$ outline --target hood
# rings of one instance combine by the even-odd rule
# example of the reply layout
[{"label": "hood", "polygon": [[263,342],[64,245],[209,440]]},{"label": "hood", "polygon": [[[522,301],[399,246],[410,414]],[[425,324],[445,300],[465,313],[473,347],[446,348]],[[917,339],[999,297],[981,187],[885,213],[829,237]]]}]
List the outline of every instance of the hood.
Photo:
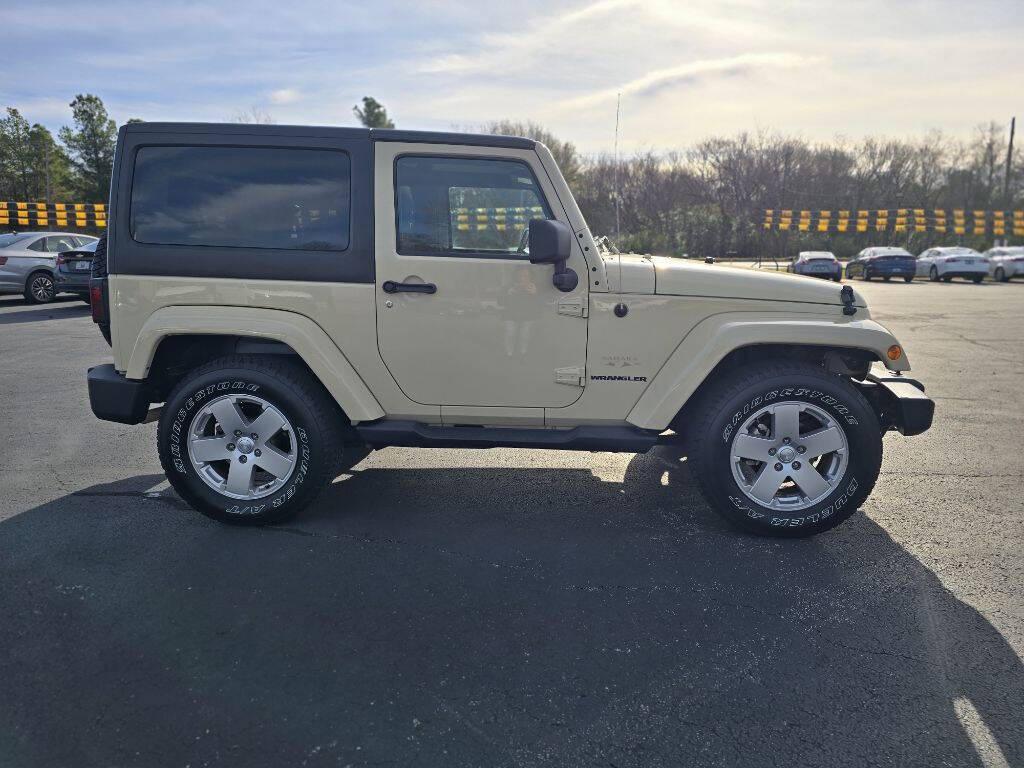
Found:
[{"label": "hood", "polygon": [[[662,295],[691,296],[795,302],[841,306],[840,285],[815,278],[779,272],[770,272],[748,268],[710,264],[677,258],[623,254],[618,257],[620,291],[624,293],[650,293]],[[855,306],[865,307],[866,303],[862,295],[854,291]]]}]

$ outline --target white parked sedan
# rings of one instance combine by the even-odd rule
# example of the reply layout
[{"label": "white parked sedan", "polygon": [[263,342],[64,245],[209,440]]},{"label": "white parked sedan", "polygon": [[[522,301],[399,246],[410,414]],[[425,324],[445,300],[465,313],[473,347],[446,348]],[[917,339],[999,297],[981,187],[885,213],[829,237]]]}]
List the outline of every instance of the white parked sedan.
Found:
[{"label": "white parked sedan", "polygon": [[940,280],[948,282],[957,277],[971,280],[976,283],[980,283],[988,273],[989,266],[986,258],[973,249],[961,246],[953,247],[937,247],[926,250],[917,257],[916,268],[916,276],[927,276],[932,282]]},{"label": "white parked sedan", "polygon": [[984,256],[988,258],[990,275],[997,281],[1005,282],[1015,277],[1024,276],[1024,247],[1020,246],[1007,247],[994,247],[985,252]]}]

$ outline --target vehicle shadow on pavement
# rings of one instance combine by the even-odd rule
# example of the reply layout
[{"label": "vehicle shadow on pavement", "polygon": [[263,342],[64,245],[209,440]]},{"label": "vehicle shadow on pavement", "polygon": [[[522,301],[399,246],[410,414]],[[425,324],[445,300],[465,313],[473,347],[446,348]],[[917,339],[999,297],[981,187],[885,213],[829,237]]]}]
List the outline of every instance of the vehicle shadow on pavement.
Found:
[{"label": "vehicle shadow on pavement", "polygon": [[[0,325],[31,323],[54,319],[74,319],[88,316],[91,312],[90,307],[76,300],[74,303],[62,304],[49,304],[26,309],[0,313]],[[0,309],[5,308],[0,304]]]},{"label": "vehicle shadow on pavement", "polygon": [[0,763],[7,765],[479,765],[496,766],[983,765],[978,751],[1018,766],[1023,760],[1024,670],[1016,653],[984,617],[948,592],[936,577],[862,512],[835,531],[810,540],[771,541],[735,533],[719,522],[700,500],[684,461],[661,448],[631,461],[622,480],[602,480],[587,469],[429,468],[375,469],[371,462],[333,485],[307,515],[284,527],[257,529],[223,527],[190,511],[172,493],[144,494],[163,478],[145,475],[80,491],[0,523],[0,593],[5,620],[0,623]]}]

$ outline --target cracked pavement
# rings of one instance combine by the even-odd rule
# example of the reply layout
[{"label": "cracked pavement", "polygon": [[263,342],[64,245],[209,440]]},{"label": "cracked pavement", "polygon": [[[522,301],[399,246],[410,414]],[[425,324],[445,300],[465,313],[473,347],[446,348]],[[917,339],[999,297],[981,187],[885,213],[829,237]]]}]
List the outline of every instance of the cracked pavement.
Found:
[{"label": "cracked pavement", "polygon": [[156,458],[153,425],[129,427],[95,421],[87,405],[84,369],[110,357],[83,304],[71,300],[40,308],[0,296],[0,764],[7,766],[429,765],[462,766],[1024,766],[1024,597],[1022,327],[1024,284],[859,283],[875,317],[896,332],[937,406],[935,426],[922,437],[886,436],[882,477],[862,511],[836,530],[807,541],[767,541],[731,531],[703,505],[683,456],[663,448],[644,456],[558,452],[384,450],[337,480],[312,509],[288,526],[258,530],[225,528],[192,512],[166,487]]}]

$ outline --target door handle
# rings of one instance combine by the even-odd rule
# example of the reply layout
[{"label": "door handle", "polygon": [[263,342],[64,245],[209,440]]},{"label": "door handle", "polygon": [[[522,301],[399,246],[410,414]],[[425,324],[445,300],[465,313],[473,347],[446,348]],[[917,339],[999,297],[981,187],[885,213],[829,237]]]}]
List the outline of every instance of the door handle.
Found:
[{"label": "door handle", "polygon": [[430,294],[434,294],[437,290],[437,286],[432,283],[402,283],[389,280],[382,283],[382,290],[387,293],[408,292]]}]

